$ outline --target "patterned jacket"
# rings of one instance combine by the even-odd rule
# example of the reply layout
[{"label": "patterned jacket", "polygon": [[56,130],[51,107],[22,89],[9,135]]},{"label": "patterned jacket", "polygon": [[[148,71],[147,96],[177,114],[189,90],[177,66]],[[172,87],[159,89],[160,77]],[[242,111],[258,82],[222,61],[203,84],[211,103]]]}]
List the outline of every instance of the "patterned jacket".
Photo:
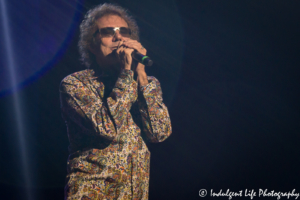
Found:
[{"label": "patterned jacket", "polygon": [[[62,114],[66,122],[70,144],[69,148],[70,154],[67,164],[68,173],[67,178],[67,183],[65,189],[65,199],[148,199],[150,153],[145,143],[146,139],[152,142],[163,142],[171,133],[171,125],[168,111],[162,100],[162,93],[160,85],[157,79],[153,77],[148,77],[149,84],[140,88],[133,77],[133,71],[124,69],[109,90],[109,84],[104,84],[105,77],[96,76],[95,70],[89,69],[71,74],[62,80],[60,88],[61,104]],[[107,95],[104,93],[108,91],[112,91]]]}]

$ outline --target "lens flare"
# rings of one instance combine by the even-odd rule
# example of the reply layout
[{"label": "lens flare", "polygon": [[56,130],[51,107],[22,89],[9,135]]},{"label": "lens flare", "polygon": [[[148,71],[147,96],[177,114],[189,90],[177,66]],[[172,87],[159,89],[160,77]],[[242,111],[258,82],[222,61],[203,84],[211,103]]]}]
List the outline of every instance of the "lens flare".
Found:
[{"label": "lens flare", "polygon": [[[32,185],[31,182],[28,157],[27,152],[27,147],[25,137],[26,132],[24,130],[24,126],[22,112],[22,105],[21,101],[20,96],[17,91],[17,78],[15,58],[12,40],[10,32],[10,28],[8,24],[8,15],[6,7],[6,3],[5,0],[1,0],[1,7],[2,29],[3,33],[5,50],[6,54],[6,65],[8,68],[10,81],[13,92],[14,113],[16,117],[17,128],[20,152],[22,164],[22,168],[24,177],[23,176],[26,186],[30,187]],[[27,191],[27,199],[29,200],[33,199],[33,195],[27,187],[26,193]]]}]

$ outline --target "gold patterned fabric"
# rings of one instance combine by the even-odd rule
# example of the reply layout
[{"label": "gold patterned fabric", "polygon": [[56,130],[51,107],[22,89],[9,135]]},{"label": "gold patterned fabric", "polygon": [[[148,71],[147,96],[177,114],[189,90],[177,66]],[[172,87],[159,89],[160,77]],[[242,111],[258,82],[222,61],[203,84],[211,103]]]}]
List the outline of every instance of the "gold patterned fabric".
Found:
[{"label": "gold patterned fabric", "polygon": [[61,105],[62,113],[67,125],[68,133],[70,144],[69,149],[70,153],[67,164],[67,182],[65,188],[65,199],[82,199],[86,200],[107,199],[148,199],[148,195],[150,164],[150,153],[144,141],[157,142],[161,142],[168,138],[171,133],[171,124],[167,108],[163,103],[161,87],[158,80],[153,77],[148,77],[149,84],[140,88],[133,77],[133,71],[129,70],[123,70],[115,81],[96,75],[95,71],[91,69],[87,69],[70,75],[63,79],[60,86]]}]

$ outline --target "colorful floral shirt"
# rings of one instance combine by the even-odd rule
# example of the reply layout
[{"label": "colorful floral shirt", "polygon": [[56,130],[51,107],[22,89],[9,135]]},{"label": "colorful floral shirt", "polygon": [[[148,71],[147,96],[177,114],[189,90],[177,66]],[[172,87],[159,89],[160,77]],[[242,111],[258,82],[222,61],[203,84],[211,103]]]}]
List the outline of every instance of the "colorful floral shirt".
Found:
[{"label": "colorful floral shirt", "polygon": [[[65,199],[137,199],[148,199],[150,153],[144,141],[157,142],[161,142],[168,138],[171,133],[171,125],[167,107],[163,104],[161,87],[157,79],[153,77],[148,77],[149,84],[143,87],[139,87],[133,76],[133,71],[129,70],[123,70],[118,78],[110,88],[109,84],[105,84],[105,77],[96,76],[95,70],[87,69],[70,75],[63,79],[60,89],[62,114],[66,122],[70,144],[69,148],[70,154],[67,164],[68,173],[67,176],[67,183],[65,189]],[[111,91],[108,95],[104,94],[108,91]]]}]

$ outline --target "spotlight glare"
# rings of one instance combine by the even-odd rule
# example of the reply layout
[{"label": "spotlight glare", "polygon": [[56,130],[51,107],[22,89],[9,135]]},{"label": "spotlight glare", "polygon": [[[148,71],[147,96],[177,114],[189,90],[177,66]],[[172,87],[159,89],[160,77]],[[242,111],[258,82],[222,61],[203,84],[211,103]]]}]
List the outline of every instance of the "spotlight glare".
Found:
[{"label": "spotlight glare", "polygon": [[1,10],[2,25],[3,25],[2,29],[4,38],[4,47],[5,45],[7,67],[9,68],[9,74],[11,85],[13,90],[14,112],[16,117],[18,137],[19,141],[20,153],[22,161],[24,178],[26,186],[28,186],[26,190],[27,194],[27,200],[33,200],[32,194],[29,189],[30,186],[32,186],[31,182],[28,158],[27,151],[25,136],[24,126],[22,114],[22,106],[20,100],[20,96],[17,91],[17,79],[15,58],[13,49],[12,40],[10,33],[10,28],[8,24],[8,16],[7,11],[6,4],[5,0],[0,0]]}]

